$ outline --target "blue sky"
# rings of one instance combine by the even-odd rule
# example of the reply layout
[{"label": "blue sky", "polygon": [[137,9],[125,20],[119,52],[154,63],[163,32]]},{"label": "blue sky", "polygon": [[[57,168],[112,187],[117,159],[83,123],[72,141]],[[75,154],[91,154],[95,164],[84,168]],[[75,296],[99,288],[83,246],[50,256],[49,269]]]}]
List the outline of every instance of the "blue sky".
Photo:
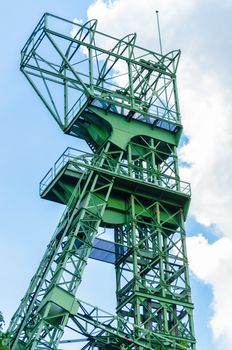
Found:
[{"label": "blue sky", "polygon": [[[230,93],[228,74],[231,49],[231,39],[227,36],[230,29],[231,9],[230,0],[219,6],[216,0],[201,6],[197,0],[188,0],[184,4],[177,0],[170,4],[170,0],[156,1],[145,0],[142,4],[135,4],[130,0],[114,2],[109,6],[98,0],[88,13],[99,19],[99,29],[119,36],[136,31],[142,44],[159,48],[155,33],[152,10],[159,9],[161,14],[161,25],[163,30],[164,50],[182,48],[182,63],[179,76],[181,109],[183,114],[183,121],[189,141],[180,154],[182,161],[193,164],[192,169],[183,169],[183,180],[191,180],[193,187],[193,200],[191,212],[192,217],[187,221],[187,232],[192,238],[189,248],[191,255],[190,261],[193,297],[195,304],[195,325],[198,344],[198,350],[229,350],[227,341],[222,347],[216,345],[211,338],[228,337],[229,331],[224,325],[216,305],[221,302],[221,293],[215,286],[220,282],[230,289],[231,283],[214,276],[210,270],[203,270],[208,259],[220,257],[217,268],[221,268],[224,243],[229,247],[230,241],[228,213],[224,210],[227,203],[227,198],[231,193],[229,180],[221,174],[231,173],[231,168],[224,165],[229,163],[230,154],[227,150],[230,144],[228,131],[232,130],[231,123],[227,117],[229,108],[222,103]],[[0,309],[8,322],[18,305],[40,260],[64,208],[57,204],[39,199],[38,186],[40,181],[67,146],[83,149],[84,145],[79,140],[63,135],[19,70],[20,50],[44,12],[50,12],[68,19],[87,19],[87,10],[92,1],[36,1],[23,0],[15,4],[11,1],[0,3],[1,20],[0,25],[2,42],[0,92],[2,134],[1,139],[1,171],[0,176],[1,210],[0,281]],[[87,273],[91,276],[91,270],[100,271],[99,265],[91,263]],[[199,243],[206,261],[197,258]],[[87,294],[91,303],[97,302],[96,295]],[[149,25],[145,26],[141,15],[149,19]],[[86,294],[88,282],[81,290],[81,295]],[[212,328],[208,323],[214,319]],[[200,233],[205,240],[199,239]],[[205,133],[201,136],[202,127]],[[108,276],[112,272],[109,267]],[[218,147],[215,134],[218,138]],[[130,14],[127,7],[130,6]]]}]

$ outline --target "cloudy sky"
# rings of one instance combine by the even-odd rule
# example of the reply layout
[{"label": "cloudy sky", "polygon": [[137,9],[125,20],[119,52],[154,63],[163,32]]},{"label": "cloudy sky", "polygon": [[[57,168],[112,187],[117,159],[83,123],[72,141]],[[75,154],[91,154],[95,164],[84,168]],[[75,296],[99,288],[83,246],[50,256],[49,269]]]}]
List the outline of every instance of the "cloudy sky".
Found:
[{"label": "cloudy sky", "polygon": [[0,87],[1,121],[1,171],[0,176],[1,210],[0,281],[0,308],[3,312],[7,322],[17,307],[39,262],[63,209],[58,205],[41,200],[38,195],[38,183],[67,146],[81,148],[81,143],[62,134],[19,71],[20,50],[41,16],[45,12],[51,12],[69,19],[86,20],[92,18],[98,18],[98,30],[120,37],[133,32],[137,32],[137,44],[158,51],[159,49],[155,19],[155,10],[159,10],[164,52],[179,48],[182,52],[178,75],[179,96],[185,135],[183,145],[179,152],[180,158],[185,167],[181,169],[182,179],[191,182],[193,195],[189,219],[187,223],[188,235],[188,250],[191,272],[193,295],[195,306],[195,325],[198,342],[198,350],[230,350],[232,341],[232,324],[230,319],[232,312],[232,232],[230,228],[232,188],[231,184],[232,170],[232,104],[231,71],[232,48],[231,37],[232,15],[232,0],[184,0],[150,0],[84,1],[80,2],[72,0],[66,1],[45,0],[37,1],[22,0],[15,4],[11,1],[0,3],[1,20],[0,25],[2,42]]}]

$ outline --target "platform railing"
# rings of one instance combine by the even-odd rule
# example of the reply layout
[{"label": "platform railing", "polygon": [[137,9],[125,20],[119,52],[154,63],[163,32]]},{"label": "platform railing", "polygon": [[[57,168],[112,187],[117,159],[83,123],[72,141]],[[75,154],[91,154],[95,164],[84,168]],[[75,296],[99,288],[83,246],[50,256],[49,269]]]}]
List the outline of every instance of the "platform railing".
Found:
[{"label": "platform railing", "polygon": [[110,158],[105,161],[102,166],[99,165],[104,155],[100,155],[86,152],[76,149],[68,147],[55,163],[53,167],[49,170],[40,183],[40,195],[42,195],[52,182],[66,166],[70,171],[78,171],[82,173],[88,170],[102,171],[111,174],[113,176],[117,175],[121,177],[125,177],[143,183],[152,184],[158,187],[168,190],[178,192],[185,195],[190,196],[191,192],[190,184],[175,177],[159,172],[155,169],[147,168],[145,164],[142,168],[137,166],[134,164],[129,164],[125,159],[121,161],[116,174],[114,173],[116,159]]},{"label": "platform railing", "polygon": [[[114,315],[98,307],[92,305],[80,299],[76,299],[79,305],[79,312],[73,317],[77,317],[82,326],[85,331],[85,334],[91,334],[94,328],[95,335],[100,333],[104,338],[108,337],[109,340],[111,336],[127,345],[125,348],[130,348],[131,339],[138,347],[145,349],[153,349],[155,348],[160,349],[164,342],[169,348],[173,343],[176,349],[188,349],[195,340],[191,336],[190,332],[187,326],[182,323],[178,319],[178,321],[182,326],[182,332],[186,340],[186,343],[182,345],[180,343],[181,339],[178,335],[174,334],[171,336],[163,334],[161,330],[157,327],[151,330],[140,327],[126,319],[116,315]],[[121,329],[117,328],[120,323]]]},{"label": "platform railing", "polygon": [[[138,46],[135,35],[129,35],[122,39],[116,38],[100,32],[96,29],[97,21],[90,21],[83,25],[46,13],[41,19],[21,51],[21,69],[47,108],[63,130],[69,128],[82,113],[86,105],[96,99],[108,105],[108,110],[116,109],[129,120],[134,119],[163,128],[172,132],[176,132],[181,129],[181,120],[176,93],[175,77],[181,51],[175,50],[163,55]],[[56,97],[63,95],[63,86],[66,90],[65,94],[73,88],[76,92],[76,100],[64,98],[65,109]],[[76,31],[77,35],[70,35],[71,31]],[[59,90],[62,95],[56,95]]]}]

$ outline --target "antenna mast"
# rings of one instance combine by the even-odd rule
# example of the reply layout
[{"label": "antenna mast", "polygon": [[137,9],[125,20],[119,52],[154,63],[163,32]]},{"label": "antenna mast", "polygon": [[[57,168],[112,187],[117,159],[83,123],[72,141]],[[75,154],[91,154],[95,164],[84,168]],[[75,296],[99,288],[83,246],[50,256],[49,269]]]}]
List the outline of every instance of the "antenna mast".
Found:
[{"label": "antenna mast", "polygon": [[156,14],[157,26],[158,30],[159,44],[160,52],[162,56],[163,54],[162,44],[161,35],[160,29],[159,16],[159,12],[160,11],[156,10]]}]

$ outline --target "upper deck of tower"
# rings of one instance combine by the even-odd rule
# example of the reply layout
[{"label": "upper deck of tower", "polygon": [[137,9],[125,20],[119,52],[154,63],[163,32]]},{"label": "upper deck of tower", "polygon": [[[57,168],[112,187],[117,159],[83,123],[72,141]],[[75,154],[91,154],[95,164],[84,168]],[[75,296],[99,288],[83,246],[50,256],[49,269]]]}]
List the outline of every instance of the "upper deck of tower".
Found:
[{"label": "upper deck of tower", "polygon": [[[159,128],[175,134],[181,131],[181,125],[176,86],[176,73],[180,54],[179,50],[172,51],[164,55],[154,52],[136,45],[136,34],[129,34],[121,40],[97,31],[97,20],[91,20],[83,25],[46,13],[41,19],[23,48],[21,52],[21,69],[52,115],[64,132],[86,139],[86,130],[91,119],[90,115],[98,109],[117,115],[128,121],[136,121],[155,128]],[[102,126],[106,130],[111,128],[111,122],[108,121]]]}]

